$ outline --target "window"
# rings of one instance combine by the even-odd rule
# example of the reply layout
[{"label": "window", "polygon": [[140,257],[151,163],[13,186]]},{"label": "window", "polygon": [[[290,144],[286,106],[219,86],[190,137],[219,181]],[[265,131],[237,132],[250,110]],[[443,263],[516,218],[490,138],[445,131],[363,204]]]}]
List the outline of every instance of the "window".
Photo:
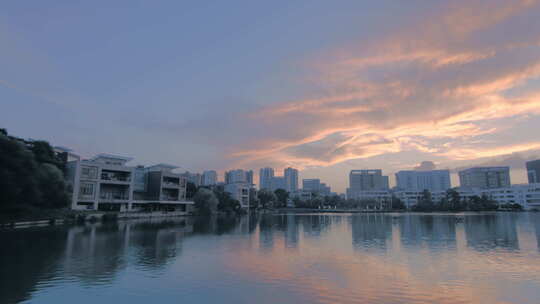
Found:
[{"label": "window", "polygon": [[94,192],[95,184],[91,183],[82,183],[81,182],[79,195],[82,197],[92,197],[94,196]]},{"label": "window", "polygon": [[97,177],[97,167],[89,167],[85,166],[81,168],[81,177],[83,178],[92,179],[96,179]]}]

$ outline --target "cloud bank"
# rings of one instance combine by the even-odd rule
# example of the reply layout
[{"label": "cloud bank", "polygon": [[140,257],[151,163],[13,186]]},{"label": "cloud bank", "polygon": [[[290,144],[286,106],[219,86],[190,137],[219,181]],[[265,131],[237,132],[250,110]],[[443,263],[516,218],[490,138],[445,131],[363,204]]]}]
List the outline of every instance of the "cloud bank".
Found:
[{"label": "cloud bank", "polygon": [[313,78],[324,93],[301,100],[275,103],[259,109],[240,113],[224,119],[218,129],[221,136],[216,143],[227,147],[226,151],[237,165],[254,167],[263,165],[307,167],[332,165],[348,160],[406,151],[418,151],[451,160],[465,160],[495,156],[540,148],[540,139],[532,129],[529,137],[518,139],[497,137],[500,133],[513,128],[511,119],[526,120],[540,116],[540,87],[534,84],[540,77],[540,2],[533,0],[510,1],[506,0],[468,0],[456,1],[418,17],[417,22],[373,41],[352,42],[348,45],[336,47],[331,55],[325,54],[313,62]]}]

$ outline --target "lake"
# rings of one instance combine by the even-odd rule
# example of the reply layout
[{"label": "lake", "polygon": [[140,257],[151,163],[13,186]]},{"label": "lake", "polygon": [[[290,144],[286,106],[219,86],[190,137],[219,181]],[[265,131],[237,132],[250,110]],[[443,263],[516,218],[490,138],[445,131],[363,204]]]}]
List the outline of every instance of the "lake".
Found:
[{"label": "lake", "polygon": [[240,218],[210,219],[191,217],[162,220],[138,220],[70,226],[21,229],[0,231],[0,303],[262,303],[540,303],[540,213],[510,213],[466,214],[296,214],[247,216]]}]

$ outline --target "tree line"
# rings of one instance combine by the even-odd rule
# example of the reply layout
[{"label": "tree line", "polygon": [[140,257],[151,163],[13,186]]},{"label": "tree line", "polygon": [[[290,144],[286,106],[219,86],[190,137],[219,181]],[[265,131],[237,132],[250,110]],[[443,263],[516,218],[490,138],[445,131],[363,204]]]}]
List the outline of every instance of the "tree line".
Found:
[{"label": "tree line", "polygon": [[33,209],[55,209],[68,206],[69,199],[64,178],[65,163],[56,153],[48,142],[40,140],[26,140],[9,135],[5,129],[0,129],[0,212],[5,215],[17,216]]}]

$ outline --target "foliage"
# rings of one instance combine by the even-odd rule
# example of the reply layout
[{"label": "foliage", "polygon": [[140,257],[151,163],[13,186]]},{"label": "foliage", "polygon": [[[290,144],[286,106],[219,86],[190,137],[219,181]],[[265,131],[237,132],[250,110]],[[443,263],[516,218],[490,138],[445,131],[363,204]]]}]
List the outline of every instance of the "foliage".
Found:
[{"label": "foliage", "polygon": [[241,207],[241,203],[237,200],[232,198],[230,193],[221,190],[215,190],[214,193],[218,200],[217,210],[228,213],[240,213]]},{"label": "foliage", "polygon": [[276,199],[277,203],[280,204],[276,207],[285,207],[287,206],[287,202],[289,195],[289,194],[286,190],[282,189],[278,189],[274,192]]},{"label": "foliage", "polygon": [[218,201],[213,191],[205,188],[200,188],[194,196],[193,198],[195,207],[198,213],[202,215],[209,215],[217,211]]},{"label": "foliage", "polygon": [[454,212],[467,211],[490,211],[498,209],[498,204],[494,201],[485,195],[480,196],[473,196],[467,199],[461,198],[458,192],[454,189],[449,189],[446,194],[446,196],[439,203],[434,203],[431,199],[431,195],[428,190],[424,190],[423,194],[417,205],[412,207],[413,211],[427,212],[438,211],[450,211]]},{"label": "foliage", "polygon": [[27,141],[7,135],[7,133],[4,128],[0,134],[0,209],[6,212],[12,212],[16,213],[18,209],[24,209],[24,206],[32,206],[40,208],[58,208],[67,206],[69,202],[63,175],[63,164],[56,156],[52,147],[46,141]]},{"label": "foliage", "polygon": [[189,182],[189,180],[186,184],[186,198],[188,199],[192,199],[195,195],[196,194],[198,189],[196,185],[192,182]]},{"label": "foliage", "polygon": [[276,195],[272,192],[266,189],[261,189],[258,193],[258,199],[260,203],[262,208],[268,208],[272,207],[274,202],[277,200]]},{"label": "foliage", "polygon": [[406,206],[403,201],[398,198],[394,197],[392,199],[391,209],[394,210],[405,210],[406,208]]}]

